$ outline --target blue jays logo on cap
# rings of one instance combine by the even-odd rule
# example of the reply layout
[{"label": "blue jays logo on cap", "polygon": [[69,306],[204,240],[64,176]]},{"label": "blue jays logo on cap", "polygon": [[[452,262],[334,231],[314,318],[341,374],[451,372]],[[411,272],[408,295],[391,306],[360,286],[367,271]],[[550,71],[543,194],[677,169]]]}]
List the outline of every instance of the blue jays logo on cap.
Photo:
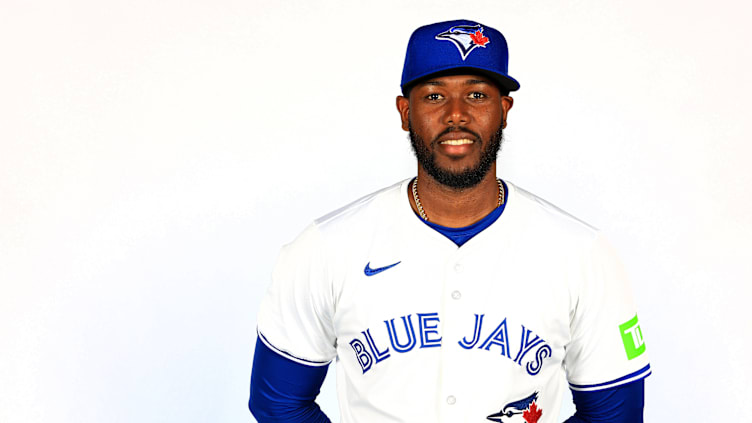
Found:
[{"label": "blue jays logo on cap", "polygon": [[464,61],[471,52],[478,47],[485,47],[491,41],[483,33],[483,27],[479,24],[473,26],[467,25],[462,25],[454,26],[443,32],[435,36],[435,39],[450,41],[457,47]]},{"label": "blue jays logo on cap", "polygon": [[404,95],[408,95],[412,87],[417,83],[428,78],[452,72],[461,72],[480,75],[490,78],[501,88],[507,91],[519,90],[519,83],[508,74],[508,45],[502,33],[492,27],[474,21],[461,19],[434,23],[420,27],[413,32],[408,43],[400,86]]}]

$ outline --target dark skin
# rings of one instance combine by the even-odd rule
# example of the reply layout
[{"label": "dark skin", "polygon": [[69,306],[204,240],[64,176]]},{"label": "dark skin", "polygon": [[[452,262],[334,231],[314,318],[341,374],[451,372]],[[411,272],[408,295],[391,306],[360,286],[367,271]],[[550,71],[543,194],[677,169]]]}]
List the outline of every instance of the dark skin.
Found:
[{"label": "dark skin", "polygon": [[[476,75],[453,75],[430,79],[412,88],[408,97],[397,96],[396,103],[401,119],[403,130],[408,131],[410,121],[414,132],[423,139],[427,147],[435,153],[436,163],[442,168],[457,172],[477,165],[483,149],[499,126],[506,127],[507,115],[513,104],[513,98],[502,94],[498,88],[490,79]],[[422,205],[431,222],[448,227],[464,227],[480,220],[496,208],[498,201],[498,186],[496,180],[496,163],[494,162],[489,171],[480,183],[472,188],[458,189],[442,185],[425,172],[422,166],[418,165],[418,191]],[[414,212],[418,212],[410,190],[409,199]],[[456,128],[450,132],[442,134],[448,128]]]}]

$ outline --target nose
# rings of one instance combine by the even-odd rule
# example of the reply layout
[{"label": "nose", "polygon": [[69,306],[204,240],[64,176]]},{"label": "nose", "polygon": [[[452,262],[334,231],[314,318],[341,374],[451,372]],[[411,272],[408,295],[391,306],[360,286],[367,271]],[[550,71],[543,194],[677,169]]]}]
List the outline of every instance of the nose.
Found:
[{"label": "nose", "polygon": [[469,122],[470,118],[467,108],[466,102],[459,98],[454,98],[446,103],[445,124],[453,126],[465,124]]}]

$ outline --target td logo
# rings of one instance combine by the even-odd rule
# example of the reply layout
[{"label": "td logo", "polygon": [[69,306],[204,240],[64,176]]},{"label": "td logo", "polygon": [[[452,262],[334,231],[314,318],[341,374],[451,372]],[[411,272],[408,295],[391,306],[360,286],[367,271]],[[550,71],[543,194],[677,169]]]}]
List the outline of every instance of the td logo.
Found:
[{"label": "td logo", "polygon": [[639,324],[637,314],[633,318],[619,326],[622,339],[628,359],[631,360],[641,355],[646,349],[642,333]]}]

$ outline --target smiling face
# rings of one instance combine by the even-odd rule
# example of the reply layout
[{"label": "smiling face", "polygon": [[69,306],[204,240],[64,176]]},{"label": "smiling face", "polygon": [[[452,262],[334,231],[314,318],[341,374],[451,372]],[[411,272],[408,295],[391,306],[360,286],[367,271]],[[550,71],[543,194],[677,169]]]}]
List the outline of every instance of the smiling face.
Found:
[{"label": "smiling face", "polygon": [[453,75],[429,79],[413,87],[408,97],[397,97],[397,106],[401,117],[403,129],[410,132],[411,143],[422,169],[441,184],[457,189],[469,188],[478,184],[485,176],[495,161],[502,139],[502,130],[506,125],[506,115],[512,104],[512,98],[502,94],[494,83],[485,77],[474,75]]}]

